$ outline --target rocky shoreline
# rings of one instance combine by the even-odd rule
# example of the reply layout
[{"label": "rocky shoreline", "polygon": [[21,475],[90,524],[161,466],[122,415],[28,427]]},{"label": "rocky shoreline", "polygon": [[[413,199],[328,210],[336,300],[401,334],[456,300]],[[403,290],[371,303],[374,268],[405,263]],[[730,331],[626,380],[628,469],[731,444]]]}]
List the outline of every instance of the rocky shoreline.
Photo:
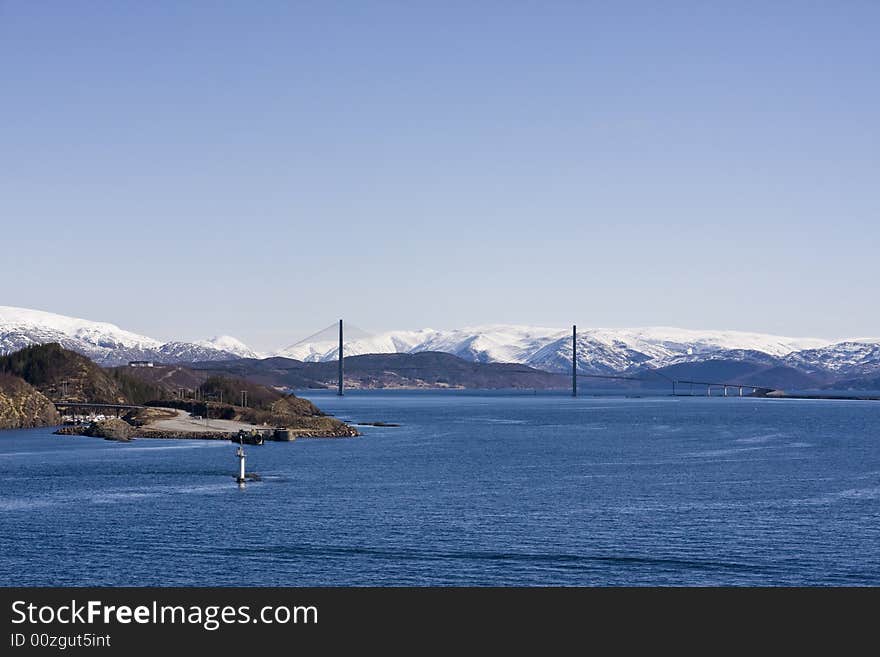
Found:
[{"label": "rocky shoreline", "polygon": [[[310,401],[245,379],[218,376],[178,383],[150,379],[152,368],[103,369],[82,355],[65,349],[57,343],[30,346],[0,358],[0,429],[56,427],[66,420],[73,421],[77,416],[84,419],[83,424],[72,424],[56,429],[59,435],[81,435],[128,442],[134,438],[228,440],[240,432],[284,430],[283,438],[338,438],[359,436],[357,429],[325,414]],[[242,406],[231,402],[241,394]]]},{"label": "rocky shoreline", "polygon": [[[135,438],[156,439],[222,440],[228,441],[234,438],[236,432],[222,431],[209,431],[189,432],[157,429],[146,427],[136,427],[128,425],[128,430],[116,423],[125,422],[121,420],[106,420],[85,425],[73,425],[61,427],[53,433],[60,435],[74,435],[96,437],[126,442]],[[289,429],[290,436],[297,439],[306,438],[346,438],[357,437],[361,435],[356,429],[344,424],[330,431],[315,429]]]}]

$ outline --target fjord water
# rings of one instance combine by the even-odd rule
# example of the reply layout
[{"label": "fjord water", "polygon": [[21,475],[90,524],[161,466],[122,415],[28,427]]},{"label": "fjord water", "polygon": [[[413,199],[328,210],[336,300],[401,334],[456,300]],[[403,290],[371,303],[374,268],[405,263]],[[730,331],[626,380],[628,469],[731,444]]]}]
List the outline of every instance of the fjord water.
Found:
[{"label": "fjord water", "polygon": [[363,438],[295,441],[248,448],[248,468],[264,478],[240,490],[233,481],[236,465],[231,444],[226,442],[141,440],[125,445],[91,438],[53,436],[49,430],[0,431],[0,571],[4,585],[254,585],[880,585],[880,402],[679,398],[635,398],[444,392],[354,392],[343,398],[317,393],[308,395],[326,411],[353,422],[395,422],[401,427],[362,427]]}]

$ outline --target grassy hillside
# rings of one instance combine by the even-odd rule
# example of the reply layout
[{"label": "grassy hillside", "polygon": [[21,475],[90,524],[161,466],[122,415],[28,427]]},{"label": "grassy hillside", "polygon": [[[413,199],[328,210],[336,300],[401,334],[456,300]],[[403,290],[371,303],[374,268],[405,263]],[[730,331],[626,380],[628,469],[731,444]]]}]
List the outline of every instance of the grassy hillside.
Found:
[{"label": "grassy hillside", "polygon": [[270,408],[272,404],[285,396],[271,388],[242,379],[218,375],[210,375],[200,387],[200,389],[204,397],[210,400],[218,401],[222,400],[227,403],[244,407],[244,400],[248,408],[264,410]]},{"label": "grassy hillside", "polygon": [[199,372],[183,366],[172,366],[157,365],[149,368],[134,368],[127,366],[112,367],[106,370],[110,376],[114,379],[132,403],[142,404],[150,400],[163,399],[169,399],[175,397],[180,389],[187,391],[193,391],[199,388],[207,378],[208,374],[204,372]]},{"label": "grassy hillside", "polygon": [[0,358],[0,372],[19,377],[34,387],[51,400],[84,401],[107,403],[127,403],[128,400],[117,382],[104,370],[84,356],[65,349],[54,343],[32,346]]}]

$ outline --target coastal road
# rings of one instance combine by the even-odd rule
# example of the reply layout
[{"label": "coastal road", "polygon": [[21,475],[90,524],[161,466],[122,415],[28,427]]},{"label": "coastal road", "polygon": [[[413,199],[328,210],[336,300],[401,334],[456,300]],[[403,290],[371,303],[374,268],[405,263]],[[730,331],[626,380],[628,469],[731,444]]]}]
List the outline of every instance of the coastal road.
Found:
[{"label": "coastal road", "polygon": [[173,418],[154,421],[145,426],[148,428],[171,432],[192,433],[199,433],[224,431],[234,433],[242,429],[249,431],[258,427],[251,424],[230,420],[210,419],[207,424],[204,418],[200,419],[193,418],[189,412],[175,409],[164,409],[176,412],[177,416]]}]

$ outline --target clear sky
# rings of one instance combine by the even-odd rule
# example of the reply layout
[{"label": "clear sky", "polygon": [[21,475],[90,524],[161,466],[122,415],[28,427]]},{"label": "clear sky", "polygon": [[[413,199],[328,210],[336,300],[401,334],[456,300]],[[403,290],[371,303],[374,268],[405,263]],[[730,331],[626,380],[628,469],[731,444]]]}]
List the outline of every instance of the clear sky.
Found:
[{"label": "clear sky", "polygon": [[860,2],[519,2],[117,2],[0,0],[0,302],[107,321],[162,339],[194,339],[227,332],[263,349],[287,345],[341,317],[370,330],[504,323],[599,326],[663,325],[751,330],[832,338],[880,334],[880,80],[880,2]]}]

